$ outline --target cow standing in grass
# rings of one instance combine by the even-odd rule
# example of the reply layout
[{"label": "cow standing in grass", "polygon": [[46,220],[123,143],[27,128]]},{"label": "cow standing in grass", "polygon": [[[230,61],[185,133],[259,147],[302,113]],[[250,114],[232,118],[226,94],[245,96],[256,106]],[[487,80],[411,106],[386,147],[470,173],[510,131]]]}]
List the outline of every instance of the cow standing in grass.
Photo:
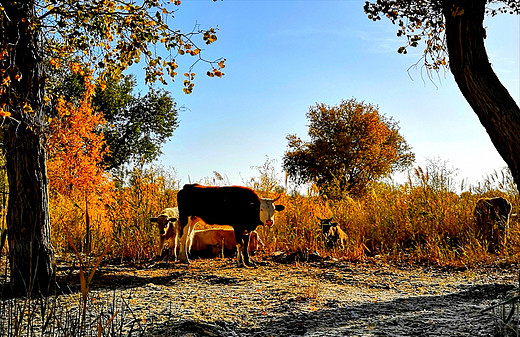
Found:
[{"label": "cow standing in grass", "polygon": [[167,242],[169,247],[173,252],[176,261],[178,255],[177,252],[179,244],[180,238],[180,227],[178,221],[179,214],[178,207],[173,208],[167,208],[162,211],[157,217],[150,218],[150,222],[156,222],[158,226],[159,232],[159,242],[157,252],[157,259],[160,259],[164,247]]},{"label": "cow standing in grass", "polygon": [[248,251],[249,235],[260,225],[273,226],[275,211],[282,211],[285,206],[273,204],[278,199],[259,198],[252,189],[239,186],[211,187],[194,184],[187,184],[178,193],[177,198],[179,210],[179,220],[181,231],[180,254],[179,258],[183,262],[189,263],[187,247],[188,239],[192,234],[195,225],[199,220],[212,225],[227,225],[233,227],[234,231],[237,249],[237,266],[246,266],[250,264]]},{"label": "cow standing in grass", "polygon": [[327,249],[331,249],[335,247],[339,243],[341,247],[344,248],[347,237],[346,233],[340,228],[337,222],[332,222],[332,218],[322,219],[318,217],[322,228],[322,232],[325,240],[325,245]]},{"label": "cow standing in grass", "polygon": [[506,232],[509,226],[509,223],[512,207],[511,203],[507,199],[500,197],[495,197],[493,198],[482,198],[477,201],[474,211],[474,215],[476,227],[475,229],[478,238],[490,244],[488,250],[495,253],[501,245],[505,244]]}]

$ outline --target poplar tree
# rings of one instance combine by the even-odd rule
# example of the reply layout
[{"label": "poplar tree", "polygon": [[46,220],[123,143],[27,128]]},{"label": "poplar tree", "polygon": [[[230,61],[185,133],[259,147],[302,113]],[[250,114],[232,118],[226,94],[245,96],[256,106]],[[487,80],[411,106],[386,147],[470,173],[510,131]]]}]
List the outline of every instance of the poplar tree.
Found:
[{"label": "poplar tree", "polygon": [[7,0],[0,3],[0,114],[9,190],[7,218],[9,253],[10,283],[14,294],[52,293],[55,282],[54,257],[50,239],[48,196],[48,180],[46,166],[46,131],[49,121],[45,113],[47,103],[53,101],[52,92],[46,91],[47,74],[54,69],[65,67],[76,73],[85,63],[95,70],[94,76],[102,86],[109,78],[119,78],[130,65],[142,61],[145,66],[145,81],[150,82],[159,81],[163,83],[177,78],[178,57],[182,55],[193,56],[193,64],[183,76],[183,92],[189,93],[193,90],[195,74],[192,66],[200,61],[208,64],[208,76],[222,76],[223,58],[213,61],[205,60],[198,45],[209,44],[217,40],[214,28],[201,29],[198,25],[194,30],[184,33],[171,26],[179,1],[144,0],[140,2],[101,0]]},{"label": "poplar tree", "polygon": [[483,24],[486,15],[494,16],[502,14],[518,15],[520,11],[520,3],[516,0],[380,0],[365,2],[364,9],[370,19],[376,21],[384,17],[388,18],[392,23],[397,25],[397,35],[406,38],[406,43],[397,50],[404,55],[410,47],[424,46],[423,62],[428,70],[435,71],[448,66],[460,90],[486,130],[493,144],[510,169],[518,190],[520,190],[520,108],[495,73],[489,60],[485,46],[486,30]]}]

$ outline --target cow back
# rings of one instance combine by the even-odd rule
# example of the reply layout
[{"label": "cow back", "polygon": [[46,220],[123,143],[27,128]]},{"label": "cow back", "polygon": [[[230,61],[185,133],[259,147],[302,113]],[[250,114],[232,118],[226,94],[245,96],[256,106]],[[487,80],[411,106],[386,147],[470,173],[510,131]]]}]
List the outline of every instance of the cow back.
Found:
[{"label": "cow back", "polygon": [[179,220],[183,228],[188,224],[188,217],[193,216],[198,217],[208,224],[233,226],[240,225],[253,229],[262,224],[259,217],[260,200],[254,191],[248,188],[238,186],[216,187],[208,187],[196,184],[186,185],[179,192],[177,197],[179,208]]}]

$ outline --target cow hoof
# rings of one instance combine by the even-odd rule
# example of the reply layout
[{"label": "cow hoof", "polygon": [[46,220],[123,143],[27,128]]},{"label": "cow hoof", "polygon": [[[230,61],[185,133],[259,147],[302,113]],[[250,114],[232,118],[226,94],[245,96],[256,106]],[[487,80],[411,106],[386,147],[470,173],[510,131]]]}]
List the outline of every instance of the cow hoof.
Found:
[{"label": "cow hoof", "polygon": [[247,264],[247,268],[248,267],[256,268],[257,266],[257,264],[255,262],[251,261],[250,260]]}]

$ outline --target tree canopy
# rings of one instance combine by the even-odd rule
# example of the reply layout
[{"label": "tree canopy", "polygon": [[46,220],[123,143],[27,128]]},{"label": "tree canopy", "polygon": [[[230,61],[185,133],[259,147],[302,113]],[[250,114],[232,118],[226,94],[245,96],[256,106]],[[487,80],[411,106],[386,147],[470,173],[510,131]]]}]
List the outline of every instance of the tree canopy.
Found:
[{"label": "tree canopy", "polygon": [[288,135],[288,149],[284,156],[283,166],[291,179],[298,183],[315,183],[321,192],[331,197],[339,197],[344,191],[354,195],[360,195],[364,193],[368,184],[373,181],[396,170],[404,169],[414,161],[414,155],[405,140],[399,133],[398,123],[380,114],[376,106],[351,99],[344,100],[337,106],[328,106],[324,104],[318,104],[310,108],[307,117],[310,123],[308,133],[310,140],[305,142],[295,135]]},{"label": "tree canopy", "polygon": [[[454,16],[464,15],[465,10],[463,1],[443,0],[389,0],[383,1],[379,0],[376,2],[366,1],[364,7],[365,12],[370,20],[377,21],[385,17],[398,26],[397,36],[405,38],[407,43],[397,49],[398,53],[406,54],[410,47],[418,47],[421,41],[424,41],[424,50],[423,57],[424,65],[430,70],[437,70],[448,65],[448,48],[446,44],[446,24],[442,9],[447,9]],[[519,14],[520,6],[516,0],[479,0],[488,4],[484,11],[489,15],[495,16],[500,13]]]},{"label": "tree canopy", "polygon": [[109,83],[104,91],[98,87],[93,100],[94,108],[102,113],[107,122],[103,128],[109,152],[104,158],[104,163],[107,169],[112,170],[121,168],[126,164],[136,163],[138,164],[149,163],[157,158],[161,153],[161,147],[172,135],[178,124],[178,113],[175,103],[167,91],[150,88],[146,94],[134,96],[132,92],[135,86],[135,81],[127,77],[118,83]]},{"label": "tree canopy", "polygon": [[398,26],[397,35],[407,38],[407,43],[399,48],[398,52],[405,53],[409,47],[418,47],[424,40],[424,64],[428,70],[437,70],[443,67],[449,67],[461,92],[485,128],[493,144],[510,169],[518,189],[520,190],[520,109],[518,105],[497,77],[489,60],[485,46],[486,32],[483,22],[486,15],[511,14],[520,14],[520,3],[515,0],[379,0],[375,2],[366,0],[364,8],[369,18],[375,21],[385,17]]},{"label": "tree canopy", "polygon": [[[102,86],[97,84],[91,100],[93,109],[102,114],[105,121],[101,128],[105,137],[106,143],[102,146],[108,150],[104,152],[102,166],[108,170],[117,170],[131,164],[146,164],[156,159],[161,153],[161,147],[172,135],[178,124],[178,112],[175,102],[168,91],[154,89],[151,85],[145,94],[134,94],[136,83],[134,75],[126,75],[121,80],[110,79]],[[51,91],[59,94],[58,101],[62,99],[68,102],[80,102],[86,91],[84,76],[77,74],[64,74],[60,71],[56,76],[66,79],[58,83]],[[56,115],[56,104],[51,104],[54,111],[48,113],[51,117]]]}]

